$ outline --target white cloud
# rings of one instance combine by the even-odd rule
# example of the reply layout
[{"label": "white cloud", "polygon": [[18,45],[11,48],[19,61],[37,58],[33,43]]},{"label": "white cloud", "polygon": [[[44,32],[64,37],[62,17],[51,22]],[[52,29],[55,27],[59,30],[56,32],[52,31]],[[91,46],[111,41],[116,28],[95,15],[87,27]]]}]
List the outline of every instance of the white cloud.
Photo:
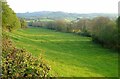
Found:
[{"label": "white cloud", "polygon": [[27,12],[42,11],[60,11],[69,12],[84,13],[117,13],[118,9],[118,1],[120,0],[7,0],[8,3],[12,9],[16,12]]}]

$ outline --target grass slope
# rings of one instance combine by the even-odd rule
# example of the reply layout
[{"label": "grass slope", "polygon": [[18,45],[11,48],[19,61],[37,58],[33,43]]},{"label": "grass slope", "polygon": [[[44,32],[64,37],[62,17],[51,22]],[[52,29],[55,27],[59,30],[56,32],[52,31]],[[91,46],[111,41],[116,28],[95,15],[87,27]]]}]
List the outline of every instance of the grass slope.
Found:
[{"label": "grass slope", "polygon": [[13,40],[15,44],[19,47],[27,49],[30,53],[31,51],[34,56],[38,56],[40,53],[44,53],[45,58],[51,67],[50,75],[51,74],[53,75],[51,76],[55,76],[74,77],[113,77],[117,77],[118,75],[118,56],[117,52],[112,51],[109,49],[102,48],[101,46],[97,45],[92,43],[91,38],[79,36],[74,34],[64,33],[57,32],[50,30],[39,28],[29,28],[25,30],[22,30],[22,29],[9,34]]}]

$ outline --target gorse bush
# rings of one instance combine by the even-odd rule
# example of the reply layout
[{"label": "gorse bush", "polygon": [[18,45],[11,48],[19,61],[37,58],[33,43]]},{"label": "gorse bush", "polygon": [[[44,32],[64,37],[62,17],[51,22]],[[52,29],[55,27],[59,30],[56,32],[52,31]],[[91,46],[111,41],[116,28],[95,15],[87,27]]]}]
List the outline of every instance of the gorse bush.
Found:
[{"label": "gorse bush", "polygon": [[47,77],[49,76],[48,71],[49,73],[50,68],[45,62],[42,57],[43,56],[36,57],[38,58],[33,57],[30,53],[27,52],[23,49],[19,49],[14,46],[8,37],[8,35],[7,37],[4,33],[3,37],[2,52],[2,78],[8,78],[23,77]]}]

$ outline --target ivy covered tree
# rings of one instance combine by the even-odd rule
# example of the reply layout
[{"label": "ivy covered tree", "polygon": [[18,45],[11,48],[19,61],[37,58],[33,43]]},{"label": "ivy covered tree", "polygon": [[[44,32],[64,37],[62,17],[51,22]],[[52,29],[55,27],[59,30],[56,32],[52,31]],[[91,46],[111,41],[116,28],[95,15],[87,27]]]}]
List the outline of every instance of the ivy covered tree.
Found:
[{"label": "ivy covered tree", "polygon": [[3,2],[2,5],[2,24],[3,30],[6,30],[11,32],[12,31],[16,29],[21,27],[20,21],[19,20],[16,15],[16,13],[14,13],[14,12],[10,7],[9,9],[9,4],[8,6],[6,2]]}]

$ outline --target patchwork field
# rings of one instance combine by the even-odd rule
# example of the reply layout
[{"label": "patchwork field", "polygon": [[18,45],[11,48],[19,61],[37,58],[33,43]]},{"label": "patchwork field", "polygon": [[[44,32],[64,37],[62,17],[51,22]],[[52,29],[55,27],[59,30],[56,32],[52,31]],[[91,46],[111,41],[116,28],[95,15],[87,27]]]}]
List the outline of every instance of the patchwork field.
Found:
[{"label": "patchwork field", "polygon": [[49,65],[51,66],[51,70],[50,72],[51,76],[54,76],[59,77],[57,76],[64,77],[117,77],[118,75],[118,56],[117,52],[113,51],[109,49],[103,48],[99,45],[95,44],[91,41],[92,39],[88,37],[85,37],[74,34],[68,33],[64,33],[58,32],[51,30],[39,28],[29,28],[27,29],[21,29],[13,32],[9,34],[13,41],[13,42],[17,47],[26,49],[28,51],[32,53],[32,55],[37,56],[39,56],[41,53],[44,57],[44,58],[48,64]]}]

